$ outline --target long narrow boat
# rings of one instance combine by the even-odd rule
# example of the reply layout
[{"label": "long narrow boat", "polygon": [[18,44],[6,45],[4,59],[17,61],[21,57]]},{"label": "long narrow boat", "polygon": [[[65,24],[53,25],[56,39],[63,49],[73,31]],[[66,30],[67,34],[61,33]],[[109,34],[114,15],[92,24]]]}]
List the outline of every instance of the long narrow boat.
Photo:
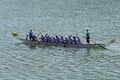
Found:
[{"label": "long narrow boat", "polygon": [[115,39],[114,38],[110,40],[107,44],[96,43],[86,44],[88,43],[76,44],[70,44],[60,43],[62,42],[58,43],[50,42],[45,42],[39,41],[39,42],[28,40],[24,38],[21,38],[19,37],[17,32],[13,32],[12,34],[13,36],[18,38],[18,39],[24,43],[37,45],[41,45],[54,46],[68,47],[82,48],[98,48],[107,49],[106,46],[108,46],[108,45],[113,43],[117,40]]},{"label": "long narrow boat", "polygon": [[46,42],[39,42],[23,39],[25,38],[20,38],[18,39],[24,43],[30,44],[41,45],[55,46],[68,47],[82,48],[101,48],[106,49],[105,46],[107,45],[98,43],[88,44],[70,44],[60,43]]}]

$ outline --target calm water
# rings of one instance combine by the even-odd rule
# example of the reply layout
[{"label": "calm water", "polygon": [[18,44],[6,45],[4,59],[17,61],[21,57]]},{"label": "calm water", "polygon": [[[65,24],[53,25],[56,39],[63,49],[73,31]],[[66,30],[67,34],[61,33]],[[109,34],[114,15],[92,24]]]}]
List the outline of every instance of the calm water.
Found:
[{"label": "calm water", "polygon": [[[120,78],[120,4],[120,0],[0,0],[0,30],[1,34],[0,45],[0,80],[119,80]],[[19,32],[20,36],[23,37],[28,33],[31,27],[36,35],[41,32],[54,34],[58,34],[62,33],[64,35],[75,35],[76,33],[80,36],[83,43],[85,43],[85,39],[82,37],[85,33],[86,28],[89,28],[91,33],[91,42],[95,42],[106,43],[113,38],[117,39],[116,43],[112,44],[107,47],[110,50],[92,49],[86,49],[55,47],[51,46],[45,47],[40,46],[38,47],[33,47],[23,44],[18,40],[11,35],[11,32]]]}]

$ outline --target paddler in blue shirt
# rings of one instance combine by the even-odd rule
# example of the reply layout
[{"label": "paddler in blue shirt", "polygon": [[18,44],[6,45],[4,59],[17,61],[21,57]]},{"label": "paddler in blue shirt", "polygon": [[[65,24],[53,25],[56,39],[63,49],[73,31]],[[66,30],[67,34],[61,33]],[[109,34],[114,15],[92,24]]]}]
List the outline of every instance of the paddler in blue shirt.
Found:
[{"label": "paddler in blue shirt", "polygon": [[73,40],[72,41],[72,36],[69,36],[69,43],[72,44]]},{"label": "paddler in blue shirt", "polygon": [[43,42],[45,42],[45,36],[44,38],[43,33],[40,38],[42,41]]},{"label": "paddler in blue shirt", "polygon": [[73,36],[74,45],[75,44],[77,44],[77,41],[75,36]]},{"label": "paddler in blue shirt", "polygon": [[54,43],[56,43],[56,39],[54,35],[52,38]]},{"label": "paddler in blue shirt", "polygon": [[45,36],[46,40],[46,42],[49,42],[49,37],[47,33]]},{"label": "paddler in blue shirt", "polygon": [[60,39],[62,44],[63,42],[64,44],[64,39],[62,35],[61,35]]},{"label": "paddler in blue shirt", "polygon": [[59,43],[60,42],[60,38],[56,35],[56,43]]},{"label": "paddler in blue shirt", "polygon": [[90,34],[88,28],[86,31],[86,41],[89,45],[90,41]]},{"label": "paddler in blue shirt", "polygon": [[77,40],[77,44],[82,44],[81,40],[80,39],[78,35]]},{"label": "paddler in blue shirt", "polygon": [[69,38],[68,40],[67,36],[65,36],[65,44],[68,44]]}]

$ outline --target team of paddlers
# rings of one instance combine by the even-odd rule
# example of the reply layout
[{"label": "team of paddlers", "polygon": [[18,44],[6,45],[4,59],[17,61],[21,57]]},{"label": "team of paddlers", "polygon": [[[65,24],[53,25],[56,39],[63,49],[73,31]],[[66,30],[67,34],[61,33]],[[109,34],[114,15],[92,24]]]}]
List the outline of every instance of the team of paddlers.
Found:
[{"label": "team of paddlers", "polygon": [[[53,43],[58,43],[71,44],[82,44],[81,40],[80,40],[79,36],[67,36],[63,37],[62,35],[58,36],[59,35],[51,36],[47,34],[43,35],[44,34],[40,34],[40,36],[38,37],[33,34],[32,30],[30,30],[29,35],[28,35],[26,35],[26,39],[28,40],[34,41],[39,42],[43,42],[50,43],[48,42]],[[86,34],[86,39],[87,43],[89,43],[89,39],[90,39],[88,30],[85,31],[87,31]],[[28,38],[28,36],[29,36],[29,39]]]}]

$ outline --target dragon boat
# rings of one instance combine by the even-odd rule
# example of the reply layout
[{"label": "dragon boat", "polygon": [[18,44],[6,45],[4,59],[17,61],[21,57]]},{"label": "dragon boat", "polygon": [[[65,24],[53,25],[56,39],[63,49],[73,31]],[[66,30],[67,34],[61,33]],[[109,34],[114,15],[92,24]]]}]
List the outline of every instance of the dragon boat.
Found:
[{"label": "dragon boat", "polygon": [[106,44],[94,43],[88,44],[86,43],[82,44],[84,43],[80,44],[70,44],[60,43],[62,42],[58,43],[50,42],[46,42],[38,41],[40,42],[36,41],[27,40],[23,38],[20,38],[18,39],[24,43],[28,44],[41,45],[55,46],[67,47],[71,47],[80,48],[104,48],[105,49]]},{"label": "dragon boat", "polygon": [[18,37],[18,35],[15,31],[13,34],[13,36],[17,36],[17,38],[24,43],[29,44],[37,45],[41,45],[54,46],[66,47],[70,47],[81,48],[98,48],[107,49],[106,46],[109,46],[107,45],[115,42],[115,39],[110,40],[108,44],[98,43],[89,43],[91,44],[86,43],[74,44],[72,44],[68,43],[68,44],[60,42],[58,43],[50,42],[36,41],[29,40],[25,38],[22,38]]}]

